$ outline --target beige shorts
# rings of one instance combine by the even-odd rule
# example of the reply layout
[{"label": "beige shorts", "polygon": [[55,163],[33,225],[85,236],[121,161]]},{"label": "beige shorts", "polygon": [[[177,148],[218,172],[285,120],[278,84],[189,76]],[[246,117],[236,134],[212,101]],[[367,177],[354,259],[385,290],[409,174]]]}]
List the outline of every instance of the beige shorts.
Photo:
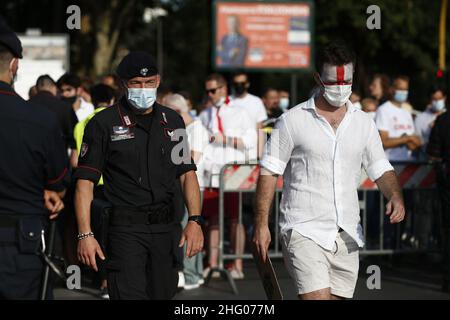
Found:
[{"label": "beige shorts", "polygon": [[295,230],[291,230],[282,236],[282,247],[285,264],[290,275],[294,280],[299,294],[304,294],[326,288],[330,288],[331,294],[346,298],[352,298],[358,277],[359,263],[359,248],[356,242],[345,232],[338,233],[335,242],[335,246],[332,251],[327,250],[323,248],[310,239],[303,236]]}]

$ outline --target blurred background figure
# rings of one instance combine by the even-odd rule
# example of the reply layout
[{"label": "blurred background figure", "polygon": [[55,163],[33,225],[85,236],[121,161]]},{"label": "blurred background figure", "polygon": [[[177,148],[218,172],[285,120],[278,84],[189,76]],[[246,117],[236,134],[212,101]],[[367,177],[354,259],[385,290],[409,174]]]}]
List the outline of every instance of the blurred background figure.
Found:
[{"label": "blurred background figure", "polygon": [[248,92],[250,87],[250,83],[247,73],[240,72],[233,75],[231,84],[232,94],[231,98],[234,104],[241,108],[247,113],[249,118],[254,124],[254,126],[258,133],[258,142],[257,149],[250,151],[250,160],[255,160],[260,157],[265,142],[264,135],[258,131],[263,128],[263,122],[268,119],[266,110],[262,101],[260,98]]},{"label": "blurred background figure", "polygon": [[37,79],[35,87],[37,92],[34,96],[29,99],[29,101],[38,106],[43,107],[55,114],[61,129],[64,139],[66,148],[70,155],[76,148],[73,133],[74,124],[73,119],[76,117],[73,110],[69,104],[65,103],[58,98],[57,99],[58,89],[56,83],[49,75],[42,75]]},{"label": "blurred background figure", "polygon": [[377,109],[375,121],[381,137],[387,158],[391,161],[412,161],[413,157],[412,152],[421,146],[422,143],[419,137],[415,134],[415,130],[412,115],[401,107],[408,97],[409,83],[409,79],[403,76],[399,76],[394,79],[391,89],[391,99],[383,104]]},{"label": "blurred background figure", "polygon": [[279,94],[277,90],[273,88],[269,88],[265,90],[262,100],[268,117],[274,119],[278,118],[282,113],[283,115],[283,111],[280,107],[280,98]]},{"label": "blurred background figure", "polygon": [[197,115],[198,114],[197,109],[194,108],[194,103],[192,97],[192,95],[187,91],[179,91],[178,94],[182,96],[186,101],[188,107],[189,113],[191,117],[195,118]]},{"label": "blurred background figure", "polygon": [[373,77],[371,82],[369,86],[369,92],[372,98],[376,99],[378,103],[378,105],[381,105],[385,103],[385,102],[389,100],[390,85],[390,79],[387,75],[383,74],[375,74]]},{"label": "blurred background figure", "polygon": [[35,85],[34,85],[30,87],[28,94],[29,98],[31,98],[37,94],[37,89]]},{"label": "blurred background figure", "polygon": [[285,111],[289,109],[290,109],[291,105],[290,96],[288,91],[284,90],[280,90],[278,91],[280,103],[279,105],[282,110]]},{"label": "blurred background figure", "polygon": [[354,106],[355,107],[360,110],[362,109],[361,102],[361,94],[357,91],[352,91],[352,93],[349,99],[350,101]]},{"label": "blurred background figure", "polygon": [[[205,90],[212,105],[204,110],[199,116],[203,124],[212,137],[212,142],[205,153],[205,161],[204,165],[205,175],[205,185],[202,214],[208,221],[208,266],[203,273],[205,277],[214,269],[218,267],[219,239],[219,223],[218,219],[219,209],[219,173],[224,165],[231,162],[241,162],[248,161],[248,153],[256,148],[257,140],[255,119],[250,119],[246,110],[251,107],[237,104],[235,99],[229,99],[226,82],[221,74],[210,74],[205,81]],[[232,251],[236,254],[243,254],[245,246],[245,231],[243,223],[239,219],[239,198],[238,193],[228,191],[225,195],[225,205],[224,209],[225,221],[230,223],[231,229],[230,235]],[[242,259],[235,259],[228,268],[233,279],[244,279]],[[217,277],[217,273],[213,271],[212,276]],[[261,103],[265,115],[265,110]]]},{"label": "blurred background figure", "polygon": [[[200,120],[192,118],[189,112],[189,105],[187,100],[180,94],[169,94],[165,99],[167,107],[174,109],[182,117],[186,127],[186,132],[192,157],[197,167],[196,173],[199,182],[200,190],[204,191],[204,180],[203,153],[208,148],[209,142],[209,134],[205,127],[202,124]],[[185,257],[183,261],[183,272],[184,284],[181,286],[186,290],[196,289],[204,283],[203,274],[203,254],[199,253],[195,257],[189,258]],[[182,224],[183,230],[186,226],[188,221],[188,213],[186,209],[183,217]]]},{"label": "blurred background figure", "polygon": [[418,115],[415,120],[415,124],[416,132],[423,144],[418,155],[418,160],[426,160],[427,156],[426,151],[431,131],[437,117],[446,111],[446,92],[444,88],[440,87],[435,87],[431,89],[429,97],[430,97],[429,103],[426,107],[425,111]]},{"label": "blurred background figure", "polygon": [[104,76],[101,81],[102,84],[107,85],[117,91],[118,89],[119,91],[120,83],[118,76],[114,74],[108,74]]},{"label": "blurred background figure", "polygon": [[272,88],[267,88],[264,93],[262,100],[267,113],[268,118],[263,123],[263,129],[265,133],[270,134],[273,128],[278,117],[284,113],[283,109],[280,108],[280,100],[279,93],[276,89]]},{"label": "blurred background figure", "polygon": [[366,98],[361,101],[362,112],[363,111],[367,113],[375,120],[376,111],[378,106],[377,100],[376,100],[372,98]]},{"label": "blurred background figure", "polygon": [[82,121],[87,117],[94,112],[94,106],[83,98],[83,94],[86,98],[85,89],[82,88],[80,79],[76,74],[66,73],[57,80],[57,85],[61,93],[61,99],[65,101],[71,105],[77,117],[77,121]]},{"label": "blurred background figure", "polygon": [[442,240],[443,266],[443,279],[442,290],[447,293],[450,293],[450,116],[449,112],[445,112],[437,118],[431,132],[427,150],[427,152],[431,159],[436,162],[437,179],[439,194],[442,206],[440,211]]}]

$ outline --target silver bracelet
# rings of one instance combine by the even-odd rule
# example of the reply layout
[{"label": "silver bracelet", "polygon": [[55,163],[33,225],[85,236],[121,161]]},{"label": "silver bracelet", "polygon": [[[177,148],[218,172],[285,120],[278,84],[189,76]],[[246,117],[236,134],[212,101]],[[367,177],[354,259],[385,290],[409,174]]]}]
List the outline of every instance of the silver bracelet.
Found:
[{"label": "silver bracelet", "polygon": [[86,233],[81,233],[77,235],[77,239],[80,240],[82,240],[88,237],[94,237],[94,233],[93,232],[90,232]]}]

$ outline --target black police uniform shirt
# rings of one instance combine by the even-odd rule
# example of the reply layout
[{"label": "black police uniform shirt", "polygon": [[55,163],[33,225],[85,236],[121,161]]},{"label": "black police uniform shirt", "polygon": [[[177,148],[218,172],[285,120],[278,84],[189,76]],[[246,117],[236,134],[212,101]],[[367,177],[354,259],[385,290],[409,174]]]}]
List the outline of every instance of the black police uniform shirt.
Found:
[{"label": "black police uniform shirt", "polygon": [[74,125],[73,119],[76,118],[76,114],[70,104],[66,103],[54,96],[48,91],[39,91],[36,95],[32,97],[29,101],[38,107],[47,109],[55,114],[60,125],[61,130],[64,136],[66,147],[72,149],[76,149],[76,145],[73,133]]},{"label": "black police uniform shirt", "polygon": [[[127,100],[124,96],[119,102],[95,115],[89,122],[85,130],[77,168],[74,179],[84,179],[97,183],[101,175],[103,175],[105,190],[105,196],[112,205],[118,207],[134,207],[164,204],[171,204],[176,192],[176,185],[179,184],[178,177],[191,170],[196,170],[196,166],[189,155],[187,160],[176,165],[171,158],[172,151],[184,138],[174,141],[175,129],[186,129],[182,118],[174,111],[157,103],[153,104],[153,111],[148,115],[136,115],[129,105]],[[182,148],[177,147],[175,151]]]},{"label": "black police uniform shirt", "polygon": [[0,130],[0,145],[1,149],[0,164],[0,214],[47,214],[43,199],[44,189],[59,191],[64,190],[63,179],[67,171],[67,156],[61,131],[55,115],[49,111],[39,109],[16,94],[10,85],[0,81],[0,117],[1,121]]}]

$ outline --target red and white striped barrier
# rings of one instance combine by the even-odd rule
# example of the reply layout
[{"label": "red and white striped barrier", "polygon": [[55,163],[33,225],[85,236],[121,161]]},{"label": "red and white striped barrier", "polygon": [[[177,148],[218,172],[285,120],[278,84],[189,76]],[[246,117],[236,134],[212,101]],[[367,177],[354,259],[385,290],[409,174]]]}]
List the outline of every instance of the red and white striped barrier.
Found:
[{"label": "red and white striped barrier", "polygon": [[[256,189],[256,185],[257,181],[260,171],[259,165],[234,165],[226,168],[224,171],[223,180],[224,178],[224,191],[251,191]],[[283,184],[283,180],[280,175],[277,182],[277,189],[282,189]]]},{"label": "red and white striped barrier", "polygon": [[[436,174],[433,166],[426,164],[415,164],[392,164],[397,174],[399,181],[401,187],[405,189],[411,189],[415,188],[419,189],[424,188],[431,188],[436,187]],[[376,184],[366,176],[365,170],[362,174],[362,182],[359,190],[376,190],[377,188]]]},{"label": "red and white striped barrier", "polygon": [[[395,170],[398,176],[401,187],[407,189],[418,188],[416,189],[427,188],[432,188],[436,186],[436,176],[434,168],[432,165],[424,164],[415,164],[393,164]],[[257,181],[260,171],[259,165],[232,165],[225,168],[223,178],[224,180],[223,191],[251,191],[255,190]],[[363,169],[361,184],[359,190],[376,190],[377,188],[376,184],[368,178],[366,173]],[[277,182],[277,189],[281,191],[283,184],[282,176],[280,176]]]}]

